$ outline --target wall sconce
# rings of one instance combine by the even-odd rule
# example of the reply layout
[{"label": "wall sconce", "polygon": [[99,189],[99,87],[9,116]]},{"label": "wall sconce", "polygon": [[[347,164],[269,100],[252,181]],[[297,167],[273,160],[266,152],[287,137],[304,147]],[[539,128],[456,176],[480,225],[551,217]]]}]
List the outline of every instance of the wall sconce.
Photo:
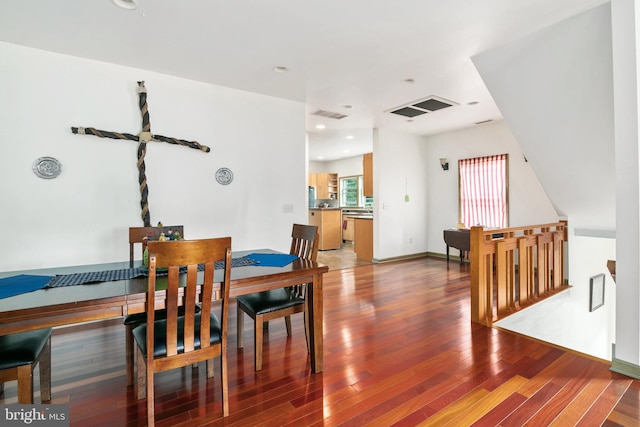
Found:
[{"label": "wall sconce", "polygon": [[130,10],[133,10],[137,8],[136,0],[112,0],[114,4],[122,8]]},{"label": "wall sconce", "polygon": [[449,169],[449,164],[447,159],[445,158],[440,158],[440,162],[442,169],[446,171],[447,170]]}]

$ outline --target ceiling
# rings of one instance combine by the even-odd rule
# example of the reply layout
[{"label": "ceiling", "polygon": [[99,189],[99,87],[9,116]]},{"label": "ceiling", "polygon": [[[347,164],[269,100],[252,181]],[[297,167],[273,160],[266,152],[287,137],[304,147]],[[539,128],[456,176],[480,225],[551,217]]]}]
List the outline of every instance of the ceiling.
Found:
[{"label": "ceiling", "polygon": [[[500,119],[501,115],[470,59],[475,55],[550,25],[605,2],[601,0],[318,0],[137,0],[137,10],[126,10],[118,7],[110,0],[9,0],[0,2],[0,41],[149,70],[185,78],[305,103],[310,146],[310,160],[330,160],[357,155],[372,150],[372,128],[390,128],[415,134],[426,135],[473,126],[480,122]],[[453,106],[411,118],[388,112],[431,96],[451,101]],[[339,119],[315,115],[318,110],[347,116]],[[274,71],[275,67],[287,67],[285,72]]]}]

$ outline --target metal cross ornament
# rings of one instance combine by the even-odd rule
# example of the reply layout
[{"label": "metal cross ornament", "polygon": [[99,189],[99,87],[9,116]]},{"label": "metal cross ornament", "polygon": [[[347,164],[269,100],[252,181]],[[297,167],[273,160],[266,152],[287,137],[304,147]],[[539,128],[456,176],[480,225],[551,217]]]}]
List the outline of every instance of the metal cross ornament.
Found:
[{"label": "metal cross ornament", "polygon": [[106,138],[135,141],[139,142],[137,153],[137,165],[139,173],[138,179],[140,188],[141,198],[141,207],[142,211],[141,215],[145,227],[151,226],[150,214],[148,204],[148,190],[146,178],[146,168],[144,160],[146,153],[146,146],[149,141],[164,142],[177,145],[181,145],[200,150],[206,153],[210,152],[210,148],[202,145],[195,141],[189,141],[158,135],[151,134],[149,115],[147,105],[147,92],[143,81],[139,81],[137,90],[139,98],[139,105],[142,118],[142,131],[137,135],[99,130],[94,128],[71,127],[73,134],[86,134]]}]

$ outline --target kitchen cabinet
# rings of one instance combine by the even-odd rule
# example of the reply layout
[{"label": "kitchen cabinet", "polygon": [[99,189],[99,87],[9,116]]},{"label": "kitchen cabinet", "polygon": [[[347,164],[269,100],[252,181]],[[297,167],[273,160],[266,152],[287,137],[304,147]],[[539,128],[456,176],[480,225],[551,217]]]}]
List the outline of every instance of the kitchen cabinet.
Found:
[{"label": "kitchen cabinet", "polygon": [[343,214],[342,217],[343,224],[342,233],[342,240],[346,242],[347,241],[353,242],[354,238],[354,218],[347,214]]},{"label": "kitchen cabinet", "polygon": [[341,247],[342,237],[342,230],[341,209],[309,209],[309,224],[314,225],[318,227],[319,238],[318,249],[323,250],[339,249]]},{"label": "kitchen cabinet", "polygon": [[[316,199],[337,199],[338,193],[338,173],[318,173],[316,174],[310,174],[309,182],[310,182],[309,186],[314,186],[316,189]],[[315,185],[312,185],[311,182],[315,182]],[[311,175],[314,175],[312,179]]]},{"label": "kitchen cabinet", "polygon": [[363,195],[369,197],[373,197],[373,153],[367,153],[363,155]]},{"label": "kitchen cabinet", "polygon": [[356,217],[354,221],[355,226],[354,229],[354,251],[356,254],[356,258],[368,261],[372,261],[373,257],[373,218],[360,218]]},{"label": "kitchen cabinet", "polygon": [[308,186],[313,187],[317,189],[317,179],[316,175],[318,174],[310,173],[308,176]]}]

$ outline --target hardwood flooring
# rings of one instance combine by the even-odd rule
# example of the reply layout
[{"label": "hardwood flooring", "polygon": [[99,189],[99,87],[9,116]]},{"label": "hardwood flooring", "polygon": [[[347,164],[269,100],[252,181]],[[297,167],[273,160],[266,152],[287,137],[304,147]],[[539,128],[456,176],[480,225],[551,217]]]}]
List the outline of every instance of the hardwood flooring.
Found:
[{"label": "hardwood flooring", "polygon": [[355,267],[363,265],[369,265],[373,263],[356,258],[356,255],[353,249],[353,243],[349,242],[341,243],[341,249],[318,251],[317,258],[318,262],[328,266],[331,270],[335,270]]},{"label": "hardwood flooring", "polygon": [[[302,318],[293,316],[293,337],[287,338],[283,322],[272,322],[265,337],[263,371],[253,371],[252,323],[246,321],[245,348],[237,351],[235,333],[229,333],[230,416],[222,420],[218,365],[215,378],[207,381],[204,364],[156,375],[156,422],[158,426],[445,426],[640,426],[640,382],[610,371],[607,363],[509,332],[469,322],[469,265],[430,258],[419,259],[331,270],[325,277],[324,332],[324,373],[310,374]],[[71,426],[145,426],[145,401],[137,401],[131,388],[126,387],[124,360],[124,329],[120,319],[55,330],[52,342],[52,404],[69,404]],[[2,403],[16,403],[15,382],[6,384]],[[236,330],[235,310],[232,306],[231,330]]]}]

